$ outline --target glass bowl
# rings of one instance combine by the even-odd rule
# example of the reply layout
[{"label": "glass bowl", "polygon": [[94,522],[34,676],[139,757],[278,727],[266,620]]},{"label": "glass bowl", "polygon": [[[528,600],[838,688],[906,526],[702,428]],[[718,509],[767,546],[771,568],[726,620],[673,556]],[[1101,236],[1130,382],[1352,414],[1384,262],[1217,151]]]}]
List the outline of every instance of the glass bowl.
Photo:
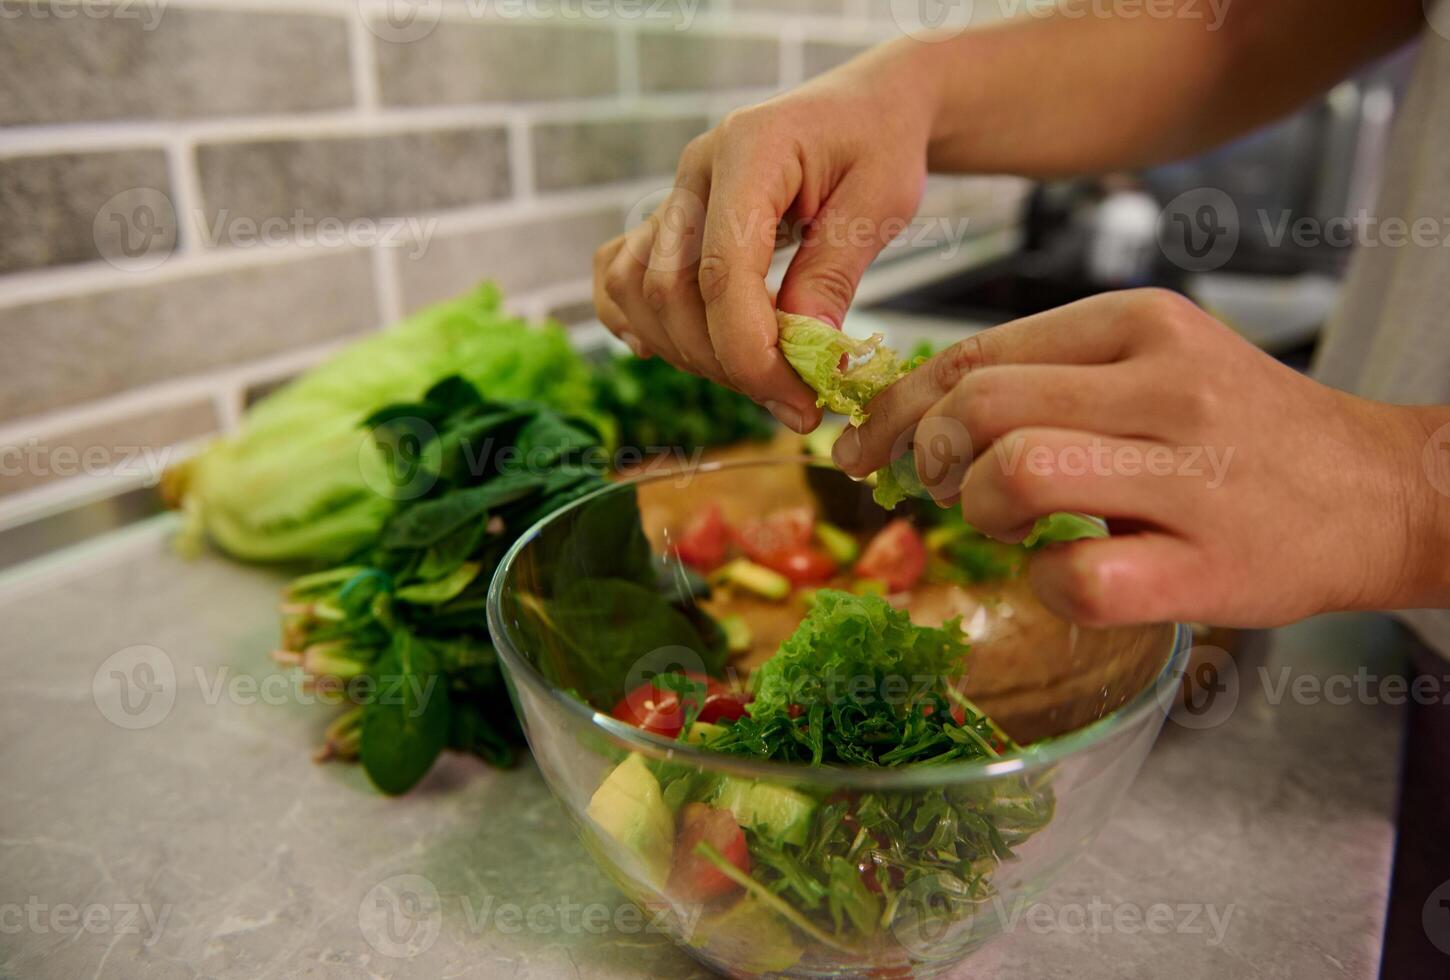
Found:
[{"label": "glass bowl", "polygon": [[[895,767],[812,766],[729,755],[641,729],[610,716],[617,697],[663,671],[703,671],[722,639],[710,631],[714,617],[743,621],[749,626],[750,649],[736,650],[729,671],[743,674],[766,658],[807,612],[808,594],[772,601],[729,586],[708,589],[674,557],[673,547],[689,518],[714,501],[734,523],[804,505],[864,539],[888,520],[864,487],[817,460],[794,458],[700,466],[611,485],[551,515],[515,542],[491,583],[488,619],[519,717],[539,769],[578,827],[583,844],[606,874],[696,958],[729,976],[931,976],[948,969],[995,936],[1091,842],[1138,771],[1176,694],[1188,655],[1188,630],[1173,624],[1087,631],[1058,619],[1037,603],[1020,572],[1000,580],[930,586],[890,600],[926,626],[959,614],[971,645],[963,692],[1021,747],[997,758]],[[685,808],[702,799],[737,818],[748,841],[748,858],[707,890],[679,870],[686,851],[698,856]],[[889,517],[928,522],[932,505],[910,500]],[[663,613],[650,594],[663,595],[673,611]]]}]

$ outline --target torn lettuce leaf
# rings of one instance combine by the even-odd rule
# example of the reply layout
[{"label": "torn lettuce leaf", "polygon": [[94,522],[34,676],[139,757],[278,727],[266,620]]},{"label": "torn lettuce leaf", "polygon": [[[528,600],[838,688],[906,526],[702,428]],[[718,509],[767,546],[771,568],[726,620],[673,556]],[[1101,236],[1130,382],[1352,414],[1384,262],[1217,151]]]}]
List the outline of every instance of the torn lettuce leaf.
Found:
[{"label": "torn lettuce leaf", "polygon": [[[780,347],[790,365],[817,394],[817,405],[848,417],[853,425],[861,425],[866,419],[865,406],[879,393],[910,370],[914,364],[903,360],[896,352],[882,345],[882,335],[876,334],[864,339],[853,338],[824,322],[807,316],[777,312]],[[842,357],[847,359],[845,370],[841,367]]]},{"label": "torn lettuce leaf", "polygon": [[[817,394],[817,405],[847,417],[852,425],[859,426],[867,420],[866,405],[887,387],[925,358],[902,359],[892,348],[883,346],[880,333],[864,339],[853,338],[823,321],[803,315],[777,312],[780,347],[790,365]],[[909,453],[903,455],[905,467],[897,467],[900,459],[877,471],[873,499],[886,510],[894,509],[907,496],[923,492]]]},{"label": "torn lettuce leaf", "polygon": [[1068,512],[1058,512],[1038,519],[1022,543],[1024,547],[1030,549],[1051,543],[1066,542],[1082,539],[1108,537],[1108,531],[1103,521],[1091,516]]}]

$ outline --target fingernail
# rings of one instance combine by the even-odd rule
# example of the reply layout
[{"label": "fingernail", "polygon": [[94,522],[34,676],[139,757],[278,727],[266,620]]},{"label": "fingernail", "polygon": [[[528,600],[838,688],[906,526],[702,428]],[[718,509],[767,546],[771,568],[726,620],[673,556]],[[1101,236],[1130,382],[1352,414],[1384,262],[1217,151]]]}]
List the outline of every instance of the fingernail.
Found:
[{"label": "fingernail", "polygon": [[860,460],[861,452],[859,436],[854,427],[847,427],[834,444],[832,455],[833,459],[837,466],[844,470],[852,470]]},{"label": "fingernail", "polygon": [[621,340],[627,344],[636,356],[643,356],[643,345],[637,336],[629,332],[622,332],[619,336]]},{"label": "fingernail", "polygon": [[787,404],[776,401],[768,401],[763,405],[777,421],[796,432],[801,432],[803,428],[803,420],[799,412]]}]

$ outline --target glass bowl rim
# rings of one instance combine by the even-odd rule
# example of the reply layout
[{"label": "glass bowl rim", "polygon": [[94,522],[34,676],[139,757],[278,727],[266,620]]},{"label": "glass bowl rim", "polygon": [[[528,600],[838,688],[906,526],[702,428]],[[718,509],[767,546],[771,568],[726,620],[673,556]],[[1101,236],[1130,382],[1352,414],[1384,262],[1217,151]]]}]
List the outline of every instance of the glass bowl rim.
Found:
[{"label": "glass bowl rim", "polygon": [[[1163,693],[1176,690],[1186,668],[1191,646],[1191,630],[1183,623],[1145,625],[1172,625],[1173,631],[1164,665],[1150,682],[1130,700],[1095,721],[1060,735],[1035,742],[993,761],[974,760],[928,765],[878,768],[813,765],[728,755],[651,733],[602,712],[551,684],[514,645],[503,623],[502,604],[505,581],[523,550],[551,524],[571,511],[620,488],[680,478],[680,470],[614,480],[536,521],[507,549],[490,582],[485,606],[490,636],[511,684],[522,684],[560,705],[569,716],[604,734],[624,749],[705,769],[779,783],[802,783],[883,790],[906,789],[995,780],[1005,776],[1046,769],[1077,753],[1131,729],[1151,710],[1168,715]],[[689,475],[768,465],[805,465],[833,468],[829,462],[813,456],[792,455],[697,463],[687,471]]]}]

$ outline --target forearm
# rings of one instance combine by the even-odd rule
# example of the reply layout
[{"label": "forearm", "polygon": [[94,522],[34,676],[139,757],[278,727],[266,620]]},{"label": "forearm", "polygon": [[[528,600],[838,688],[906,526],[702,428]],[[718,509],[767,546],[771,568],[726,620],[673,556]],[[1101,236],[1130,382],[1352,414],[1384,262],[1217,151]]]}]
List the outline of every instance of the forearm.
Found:
[{"label": "forearm", "polygon": [[1020,174],[1039,177],[1063,176],[1150,165],[1190,155],[1279,117],[1330,86],[1358,66],[1412,37],[1422,22],[1421,5],[1413,0],[1243,0],[1215,5],[1199,0],[1200,19],[1056,14],[1048,18],[1026,17],[940,42],[899,39],[877,54],[881,64],[909,75],[929,105],[933,122],[929,164],[934,171]]}]

